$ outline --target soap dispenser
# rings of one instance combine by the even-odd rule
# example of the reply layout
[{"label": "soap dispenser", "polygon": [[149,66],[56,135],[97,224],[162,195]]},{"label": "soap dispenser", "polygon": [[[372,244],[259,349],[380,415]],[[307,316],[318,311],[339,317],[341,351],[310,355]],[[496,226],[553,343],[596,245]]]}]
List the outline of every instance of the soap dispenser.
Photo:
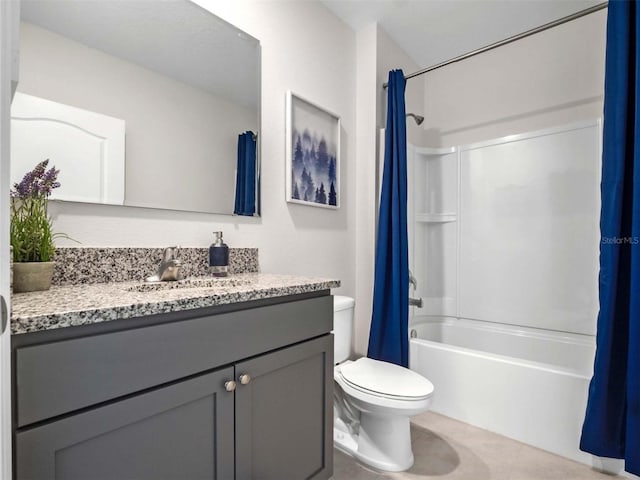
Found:
[{"label": "soap dispenser", "polygon": [[215,241],[209,248],[209,265],[211,274],[216,277],[225,277],[228,275],[229,253],[229,248],[223,241],[223,233],[220,231],[214,233],[215,237]]}]

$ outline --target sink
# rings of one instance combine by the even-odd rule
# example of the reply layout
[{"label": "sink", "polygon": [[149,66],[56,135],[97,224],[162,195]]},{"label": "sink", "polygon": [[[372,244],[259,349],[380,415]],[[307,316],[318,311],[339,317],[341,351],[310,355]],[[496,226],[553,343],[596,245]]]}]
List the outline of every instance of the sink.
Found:
[{"label": "sink", "polygon": [[134,285],[128,288],[129,291],[145,292],[165,290],[175,289],[196,288],[222,288],[235,287],[250,284],[250,279],[246,278],[224,277],[207,277],[205,278],[190,278],[177,281],[147,282]]}]

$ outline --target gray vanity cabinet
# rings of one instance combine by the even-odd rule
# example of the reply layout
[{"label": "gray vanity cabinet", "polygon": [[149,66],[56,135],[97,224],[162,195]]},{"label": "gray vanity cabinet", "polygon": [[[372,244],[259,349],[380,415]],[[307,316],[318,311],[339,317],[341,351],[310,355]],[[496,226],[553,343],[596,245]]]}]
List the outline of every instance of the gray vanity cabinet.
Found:
[{"label": "gray vanity cabinet", "polygon": [[236,480],[258,479],[263,480],[305,479],[328,478],[332,475],[333,463],[332,411],[333,405],[333,366],[333,336],[329,335],[321,338],[240,363],[236,365],[236,376],[239,381],[236,391]]},{"label": "gray vanity cabinet", "polygon": [[196,480],[200,479],[239,480],[327,479],[333,474],[332,425],[333,368],[332,298],[327,291],[274,300],[250,302],[152,318],[126,321],[127,330],[113,322],[13,338],[14,366],[14,475],[17,480]]},{"label": "gray vanity cabinet", "polygon": [[17,434],[16,439],[16,475],[18,479],[97,480],[155,479],[159,480],[196,479],[214,479],[227,480],[233,478],[233,395],[225,391],[224,382],[233,376],[233,368],[221,370],[67,417]]}]

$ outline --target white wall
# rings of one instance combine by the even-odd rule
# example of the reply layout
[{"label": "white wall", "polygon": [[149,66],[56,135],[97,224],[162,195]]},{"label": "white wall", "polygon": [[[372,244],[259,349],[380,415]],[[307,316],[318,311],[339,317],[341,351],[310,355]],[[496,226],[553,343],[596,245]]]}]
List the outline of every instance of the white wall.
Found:
[{"label": "white wall", "polygon": [[[195,87],[84,45],[30,23],[21,22],[20,91],[47,99],[125,120],[126,124],[126,205],[163,206],[179,210],[233,213],[238,134],[248,130],[257,131],[257,112]],[[42,160],[34,158],[33,165]]]},{"label": "white wall", "polygon": [[602,116],[604,84],[604,66],[606,31],[606,9],[521,40],[434,71],[409,81],[423,82],[425,94],[424,107],[426,120],[423,125],[427,131],[426,146],[444,146],[464,144],[598,117]]},{"label": "white wall", "polygon": [[[386,124],[387,96],[387,90],[381,86],[388,81],[389,70],[401,68],[405,75],[415,72],[420,68],[388,35],[382,28],[378,26],[377,49],[377,74],[378,96],[377,123],[379,128],[384,128]],[[410,79],[406,83],[405,96],[406,112],[424,116],[423,104],[425,96],[424,82]],[[424,128],[416,124],[412,118],[407,118],[407,133],[408,141],[414,144],[421,144],[424,140]]]},{"label": "white wall", "polygon": [[[340,293],[354,296],[355,180],[356,140],[355,135],[355,33],[320,5],[308,2],[213,1],[199,0],[199,4],[260,40],[262,49],[262,215],[260,219],[119,207],[75,204],[52,204],[55,229],[68,234],[88,246],[164,246],[175,244],[186,246],[205,246],[212,242],[212,231],[224,230],[225,240],[231,247],[259,247],[262,272],[307,274],[340,278],[343,283]],[[338,211],[285,203],[285,93],[289,89],[341,116],[342,123],[341,168],[342,198]]]},{"label": "white wall", "polygon": [[376,147],[377,135],[376,115],[378,92],[376,68],[377,32],[377,24],[372,24],[357,32],[357,71],[356,75],[357,87],[356,95],[357,121],[357,166],[356,191],[357,197],[355,249],[356,285],[355,295],[354,350],[359,355],[365,355],[367,350],[372,308],[374,269],[376,210],[377,199],[376,178],[377,151]]}]

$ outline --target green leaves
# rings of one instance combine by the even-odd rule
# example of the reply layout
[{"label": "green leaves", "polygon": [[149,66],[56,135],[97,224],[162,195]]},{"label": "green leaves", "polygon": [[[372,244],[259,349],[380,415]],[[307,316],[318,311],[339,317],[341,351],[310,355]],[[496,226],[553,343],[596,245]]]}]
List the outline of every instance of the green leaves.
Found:
[{"label": "green leaves", "polygon": [[49,158],[37,164],[32,171],[26,173],[20,183],[16,183],[11,191],[11,208],[10,239],[13,250],[13,262],[48,262],[52,260],[55,252],[54,238],[64,238],[73,240],[65,234],[52,232],[52,222],[47,213],[47,204],[49,195],[53,189],[60,187],[57,177],[60,171],[52,167],[47,171]]},{"label": "green leaves", "polygon": [[26,198],[20,199],[15,197],[11,199],[11,215],[10,238],[13,249],[13,262],[46,262],[51,261],[55,252],[54,237],[56,236],[52,231],[52,223],[47,214],[47,195],[37,194]]}]

